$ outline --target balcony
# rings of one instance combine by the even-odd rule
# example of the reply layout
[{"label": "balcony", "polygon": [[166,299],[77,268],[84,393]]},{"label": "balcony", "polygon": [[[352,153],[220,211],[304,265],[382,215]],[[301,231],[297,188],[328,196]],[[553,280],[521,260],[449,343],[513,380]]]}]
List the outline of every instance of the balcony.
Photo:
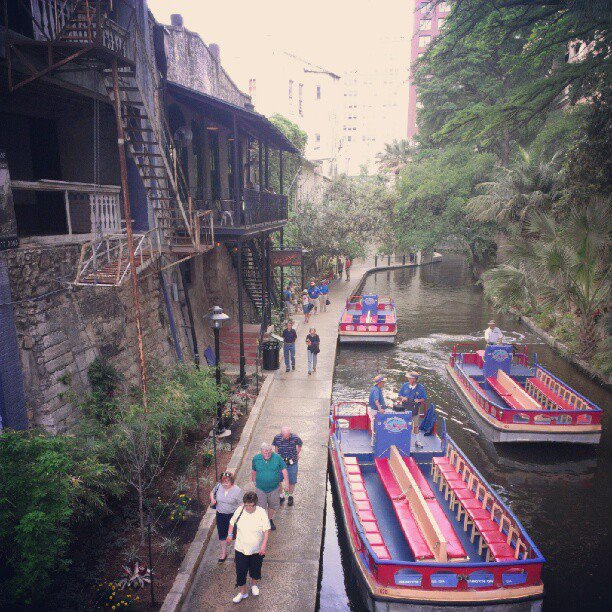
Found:
[{"label": "balcony", "polygon": [[262,192],[244,188],[242,200],[229,199],[210,201],[195,201],[199,209],[211,210],[214,224],[214,234],[217,239],[232,238],[256,234],[260,232],[278,229],[286,224],[288,217],[288,203],[287,196],[268,192]]},{"label": "balcony", "polygon": [[55,180],[22,181],[13,179],[11,186],[13,192],[29,192],[58,193],[63,195],[64,207],[64,221],[65,233],[58,235],[37,235],[26,230],[25,237],[27,241],[43,244],[78,242],[89,239],[95,236],[100,237],[110,234],[120,233],[123,225],[120,204],[120,187],[112,185],[97,185],[88,183],[68,182]]}]

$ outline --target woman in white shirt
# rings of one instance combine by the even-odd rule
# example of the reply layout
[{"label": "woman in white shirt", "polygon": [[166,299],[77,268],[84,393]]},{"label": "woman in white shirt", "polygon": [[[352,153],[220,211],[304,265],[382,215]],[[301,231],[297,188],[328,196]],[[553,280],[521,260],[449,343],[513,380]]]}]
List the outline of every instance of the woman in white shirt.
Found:
[{"label": "woman in white shirt", "polygon": [[259,595],[259,588],[256,583],[261,577],[261,569],[266,550],[271,525],[266,511],[257,505],[257,494],[251,491],[246,493],[243,498],[243,505],[236,510],[230,521],[230,532],[227,537],[227,542],[231,544],[234,525],[237,529],[235,545],[236,584],[242,590],[233,599],[233,603],[238,603],[249,596],[246,583],[247,573],[251,577],[251,591],[254,596]]}]

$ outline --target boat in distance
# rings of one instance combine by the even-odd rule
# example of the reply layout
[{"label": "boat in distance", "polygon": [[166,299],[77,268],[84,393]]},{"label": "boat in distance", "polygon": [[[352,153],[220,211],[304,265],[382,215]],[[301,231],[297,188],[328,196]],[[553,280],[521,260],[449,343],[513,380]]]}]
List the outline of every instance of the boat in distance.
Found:
[{"label": "boat in distance", "polygon": [[394,300],[389,297],[380,297],[376,294],[352,295],[347,300],[339,321],[338,333],[339,343],[373,343],[394,344],[397,333],[397,318]]},{"label": "boat in distance", "polygon": [[413,434],[412,411],[396,412],[389,410],[373,415],[365,402],[341,401],[333,406],[330,418],[330,458],[332,479],[339,502],[342,521],[348,539],[351,559],[359,587],[369,610],[392,610],[399,604],[425,606],[504,606],[521,603],[531,609],[539,609],[543,593],[541,574],[544,558],[519,521],[447,433],[444,420],[438,420],[431,435]]},{"label": "boat in distance", "polygon": [[601,437],[601,409],[555,376],[538,362],[535,353],[530,362],[526,348],[508,344],[488,345],[483,351],[472,345],[459,344],[454,347],[447,366],[447,370],[460,395],[474,416],[475,421],[490,441],[501,443],[530,442],[556,442],[582,444],[598,444]]}]

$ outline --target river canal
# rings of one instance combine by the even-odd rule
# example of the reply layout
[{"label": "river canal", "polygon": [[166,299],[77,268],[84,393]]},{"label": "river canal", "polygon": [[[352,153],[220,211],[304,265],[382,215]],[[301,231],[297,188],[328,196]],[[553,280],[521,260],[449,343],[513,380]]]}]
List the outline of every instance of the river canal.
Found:
[{"label": "river canal", "polygon": [[[395,347],[344,346],[338,351],[333,390],[333,400],[366,398],[373,375],[383,372],[388,376],[387,388],[397,392],[407,370],[418,369],[430,400],[445,413],[449,433],[520,519],[547,560],[543,573],[546,593],[544,603],[545,610],[594,610],[606,607],[609,582],[608,526],[610,521],[610,497],[606,461],[611,449],[610,415],[607,409],[603,420],[603,435],[600,445],[594,448],[564,445],[497,447],[484,439],[453,388],[445,371],[449,353],[456,342],[480,341],[488,320],[493,316],[506,335],[538,352],[538,360],[577,390],[605,409],[611,404],[609,394],[562,359],[536,336],[511,317],[496,315],[472,281],[464,259],[447,254],[442,262],[420,268],[380,272],[367,278],[364,291],[395,297],[398,312],[399,331]],[[338,534],[342,533],[329,490],[319,598],[321,610],[362,610],[363,606],[350,574],[346,544]]]}]

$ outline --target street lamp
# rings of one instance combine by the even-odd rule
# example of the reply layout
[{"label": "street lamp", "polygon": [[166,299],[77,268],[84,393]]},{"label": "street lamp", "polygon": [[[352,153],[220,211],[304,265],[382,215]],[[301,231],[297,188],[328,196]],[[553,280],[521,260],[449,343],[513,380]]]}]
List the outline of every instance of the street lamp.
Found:
[{"label": "street lamp", "polygon": [[[211,310],[211,312],[207,317],[213,330],[215,343],[215,362],[216,384],[219,388],[221,381],[220,356],[220,341],[219,336],[221,327],[225,321],[229,320],[229,316],[223,312],[222,308],[218,306],[214,306]],[[217,434],[220,434],[223,430],[221,421],[222,419],[222,413],[221,404],[219,403],[217,407]]]},{"label": "street lamp", "polygon": [[[222,308],[218,306],[214,306],[211,310],[211,312],[207,317],[213,330],[215,341],[215,356],[216,384],[218,389],[221,382],[220,355],[220,342],[219,338],[220,330],[224,322],[231,318],[223,312]],[[230,435],[231,431],[225,431],[222,426],[222,403],[218,401],[217,408],[217,423],[215,428],[210,432],[213,442],[213,449],[215,472],[215,478],[218,482],[217,447],[217,437],[223,437]]]}]

